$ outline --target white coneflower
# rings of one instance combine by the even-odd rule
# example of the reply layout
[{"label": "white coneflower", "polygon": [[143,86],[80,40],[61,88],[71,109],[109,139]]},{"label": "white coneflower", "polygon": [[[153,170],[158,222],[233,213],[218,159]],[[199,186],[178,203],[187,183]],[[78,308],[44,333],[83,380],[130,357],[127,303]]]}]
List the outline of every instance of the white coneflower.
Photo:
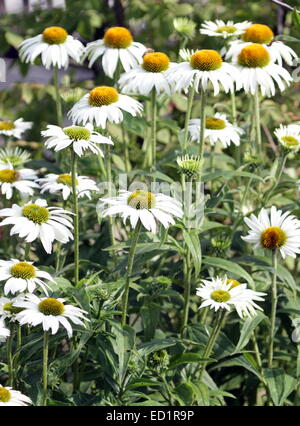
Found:
[{"label": "white coneflower", "polygon": [[245,31],[252,23],[248,21],[244,21],[239,23],[235,23],[234,21],[230,20],[226,22],[222,20],[218,20],[214,21],[205,21],[203,22],[199,31],[202,34],[214,37],[221,37],[225,39],[239,36],[245,32]]},{"label": "white coneflower", "polygon": [[186,155],[179,157],[177,157],[177,163],[183,174],[184,173],[188,178],[192,178],[196,176],[200,173],[203,166],[203,159],[201,160],[199,156],[190,155],[186,154]]},{"label": "white coneflower", "polygon": [[175,91],[187,90],[192,84],[198,93],[202,88],[205,92],[211,83],[214,91],[214,95],[217,95],[222,86],[226,93],[234,90],[234,83],[239,77],[239,73],[236,67],[223,61],[220,54],[214,50],[207,50],[203,49],[197,51],[190,57],[188,62],[183,62],[166,71],[167,79]]},{"label": "white coneflower", "polygon": [[[230,123],[227,119],[227,114],[217,113],[212,117],[207,117],[205,121],[205,128],[204,137],[208,140],[211,145],[215,145],[219,140],[225,149],[227,147],[232,143],[237,146],[240,144],[240,136],[245,132],[241,128]],[[190,119],[188,129],[191,136],[191,140],[198,142],[200,135],[200,129],[201,119]]]},{"label": "white coneflower", "polygon": [[133,41],[133,37],[128,29],[123,27],[111,27],[105,33],[103,39],[88,43],[85,49],[85,54],[84,58],[89,58],[89,68],[94,64],[96,60],[102,57],[102,66],[105,73],[112,79],[117,68],[118,62],[120,62],[124,70],[127,72],[134,67],[142,62],[142,57],[146,50],[146,47],[140,43]]},{"label": "white coneflower", "polygon": [[16,319],[19,321],[20,325],[28,324],[33,326],[42,325],[44,331],[50,331],[51,329],[52,334],[56,334],[60,326],[63,326],[66,330],[69,338],[71,338],[73,333],[72,327],[69,320],[78,325],[85,326],[84,321],[89,321],[85,316],[86,312],[80,308],[64,304],[64,299],[58,298],[40,298],[33,294],[25,295],[24,301],[15,302],[14,306],[24,309],[16,315]]},{"label": "white coneflower", "polygon": [[11,199],[13,195],[14,190],[17,190],[20,194],[22,198],[26,196],[32,196],[34,192],[34,188],[39,188],[39,185],[33,181],[37,179],[37,174],[35,170],[29,169],[19,169],[15,170],[12,165],[0,165],[0,190],[2,194],[6,196],[6,199]]},{"label": "white coneflower", "polygon": [[0,343],[2,343],[6,341],[7,337],[11,336],[10,335],[10,330],[6,327],[3,319],[1,317],[0,320]]},{"label": "white coneflower", "polygon": [[23,308],[18,308],[14,306],[14,303],[18,301],[23,301],[25,295],[23,294],[18,294],[18,295],[12,298],[4,297],[5,296],[0,297],[0,319],[14,322],[16,319],[15,317],[17,313],[19,313],[22,309]]},{"label": "white coneflower", "polygon": [[95,125],[106,129],[107,121],[114,123],[119,123],[123,121],[123,110],[134,116],[139,115],[143,109],[142,104],[130,97],[125,95],[119,94],[115,88],[107,86],[101,86],[95,88],[87,94],[79,101],[75,104],[69,112],[68,115],[75,124],[85,125],[87,123],[95,123]]},{"label": "white coneflower", "polygon": [[286,150],[292,152],[298,152],[300,148],[300,125],[291,124],[286,126],[280,125],[280,127],[276,129],[275,129],[274,133],[282,147]]},{"label": "white coneflower", "polygon": [[253,24],[246,29],[243,34],[241,40],[237,40],[232,42],[228,51],[225,58],[232,58],[238,55],[243,48],[248,45],[254,43],[261,44],[270,54],[274,61],[281,65],[282,65],[283,59],[289,66],[293,65],[293,62],[299,58],[296,52],[282,42],[274,39],[274,34],[271,28],[266,25],[258,24]]},{"label": "white coneflower", "polygon": [[32,403],[31,399],[23,394],[19,391],[14,390],[10,387],[4,387],[0,385],[0,406],[27,406],[31,404],[33,404]]},{"label": "white coneflower", "polygon": [[12,148],[7,147],[9,148],[4,148],[0,149],[0,166],[7,165],[11,165],[14,167],[19,167],[30,160],[31,156],[28,152],[18,147]]},{"label": "white coneflower", "polygon": [[43,33],[23,41],[19,47],[19,53],[21,61],[29,63],[33,63],[37,57],[41,55],[42,64],[47,70],[52,66],[56,66],[59,68],[67,68],[69,64],[69,59],[72,58],[75,62],[79,63],[84,50],[84,47],[80,41],[75,39],[70,35],[67,32],[63,27],[53,26],[45,29]]},{"label": "white coneflower", "polygon": [[275,95],[275,86],[274,82],[276,82],[281,92],[285,90],[285,84],[288,85],[293,81],[292,77],[287,70],[281,66],[274,63],[274,59],[268,50],[261,44],[254,43],[248,45],[241,49],[239,54],[233,58],[233,62],[236,66],[240,73],[240,77],[237,81],[237,89],[243,88],[246,92],[250,92],[253,96],[259,88],[263,96],[271,96]]},{"label": "white coneflower", "polygon": [[32,125],[32,122],[26,122],[22,119],[24,118],[20,118],[14,121],[0,121],[0,135],[11,136],[15,138],[19,139],[26,130],[31,129]]},{"label": "white coneflower", "polygon": [[262,209],[257,217],[252,213],[249,218],[245,217],[244,221],[249,227],[248,235],[241,238],[245,241],[254,245],[254,248],[262,248],[270,250],[279,250],[283,258],[290,256],[295,258],[300,252],[300,222],[294,215],[290,215],[290,212],[283,212],[272,205],[269,215],[266,209]]},{"label": "white coneflower", "polygon": [[45,144],[47,148],[52,149],[55,151],[59,151],[71,147],[78,156],[82,156],[86,151],[90,151],[95,154],[99,154],[104,158],[104,154],[99,145],[104,144],[114,145],[110,137],[106,137],[95,131],[93,126],[89,123],[84,126],[72,126],[64,128],[52,125],[48,125],[46,130],[42,132],[42,136],[46,138]]},{"label": "white coneflower", "polygon": [[[62,193],[63,199],[67,200],[72,192],[72,178],[71,174],[64,174],[59,174],[61,175],[53,174],[47,174],[45,178],[38,179],[39,184],[41,184],[41,193],[49,192],[51,194]],[[91,199],[91,192],[99,190],[97,186],[95,181],[85,176],[76,176],[76,190],[78,198],[85,197]]]},{"label": "white coneflower", "polygon": [[35,287],[41,287],[43,291],[47,294],[47,289],[48,287],[44,280],[53,281],[53,280],[50,274],[35,267],[32,262],[26,261],[21,261],[16,259],[12,259],[8,261],[0,260],[0,281],[5,281],[4,290],[4,294],[6,295],[9,293],[15,294],[17,292],[23,292],[27,291],[31,293],[37,288]]},{"label": "white coneflower", "polygon": [[263,310],[254,301],[265,301],[262,297],[266,294],[248,289],[247,288],[246,284],[241,284],[227,279],[227,277],[221,278],[217,277],[210,280],[202,280],[202,285],[197,290],[196,294],[203,299],[200,308],[209,307],[216,312],[220,309],[225,309],[229,312],[233,306],[241,318],[245,316],[249,317],[256,314],[256,309]]},{"label": "white coneflower", "polygon": [[122,190],[119,196],[100,200],[105,204],[111,205],[101,213],[103,217],[118,214],[120,215],[125,223],[128,217],[132,227],[135,228],[139,220],[145,228],[153,233],[156,233],[156,220],[162,223],[165,228],[168,228],[170,224],[174,224],[175,222],[173,217],[181,218],[183,214],[181,203],[173,198],[160,193],[156,194],[142,190],[137,190],[133,192]]},{"label": "white coneflower", "polygon": [[25,242],[31,242],[39,238],[44,248],[47,253],[51,253],[54,240],[65,243],[73,239],[73,235],[69,230],[74,228],[68,215],[73,213],[58,207],[48,207],[46,200],[38,199],[34,202],[31,201],[22,206],[15,204],[10,208],[0,209],[0,216],[6,217],[0,224],[0,226],[13,225],[10,232],[10,236],[16,234],[21,238],[25,238]]},{"label": "white coneflower", "polygon": [[166,71],[174,66],[174,64],[170,62],[169,58],[166,54],[159,52],[152,52],[150,53],[146,53],[143,57],[143,63],[128,72],[123,74],[119,80],[119,84],[122,90],[126,93],[138,93],[144,95],[148,95],[153,88],[158,93],[164,93],[171,94],[171,90],[166,78]]}]

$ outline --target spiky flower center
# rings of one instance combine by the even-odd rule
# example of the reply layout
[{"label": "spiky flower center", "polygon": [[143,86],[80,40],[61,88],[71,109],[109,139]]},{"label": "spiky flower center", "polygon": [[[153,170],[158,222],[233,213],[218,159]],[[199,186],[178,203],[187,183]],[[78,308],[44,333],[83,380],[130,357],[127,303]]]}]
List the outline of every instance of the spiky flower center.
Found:
[{"label": "spiky flower center", "polygon": [[213,117],[208,117],[210,118],[206,118],[206,121],[205,125],[206,129],[215,130],[222,130],[226,128],[226,123],[224,120]]},{"label": "spiky flower center", "polygon": [[8,169],[2,169],[4,170],[0,170],[0,182],[11,183],[17,181],[18,177],[18,172],[14,170]]},{"label": "spiky flower center", "polygon": [[47,222],[49,218],[49,212],[47,208],[45,207],[40,206],[36,204],[30,204],[23,207],[22,212],[23,216],[27,218],[36,224],[41,224]]},{"label": "spiky flower center", "polygon": [[245,42],[249,42],[263,44],[268,44],[273,40],[274,36],[274,34],[270,27],[266,25],[258,24],[254,24],[245,30],[244,35],[243,33],[242,38]]},{"label": "spiky flower center", "polygon": [[93,106],[100,107],[104,105],[109,105],[118,101],[119,95],[117,91],[117,90],[112,87],[106,86],[95,87],[90,93],[89,96],[89,104]]},{"label": "spiky flower center", "polygon": [[299,146],[300,142],[298,139],[292,136],[283,136],[281,139],[285,146],[288,146],[286,147],[291,148]]},{"label": "spiky flower center", "polygon": [[226,302],[231,298],[230,293],[224,290],[216,290],[211,293],[211,298],[216,302],[221,303]]},{"label": "spiky flower center", "polygon": [[287,236],[285,232],[280,227],[276,226],[272,226],[267,228],[262,232],[261,237],[261,243],[263,247],[269,249],[273,250],[281,247],[285,244],[287,240]]},{"label": "spiky flower center", "polygon": [[55,316],[62,315],[64,312],[64,304],[56,299],[52,298],[46,298],[38,304],[38,310],[45,315],[51,315]]},{"label": "spiky flower center", "polygon": [[9,390],[4,387],[0,386],[0,402],[5,402],[3,403],[9,402],[10,398],[11,400],[11,395],[9,391]]},{"label": "spiky flower center", "polygon": [[121,27],[112,27],[105,32],[104,38],[104,42],[106,46],[111,48],[126,49],[132,44],[133,38],[130,32],[127,28]]},{"label": "spiky flower center", "polygon": [[19,262],[11,267],[10,272],[13,277],[17,278],[21,278],[26,280],[34,278],[36,275],[34,266],[32,264],[25,262]]},{"label": "spiky flower center", "polygon": [[77,126],[71,126],[73,127],[64,128],[63,131],[70,139],[74,141],[83,140],[89,140],[91,136],[91,132],[87,129],[85,127]]},{"label": "spiky flower center", "polygon": [[24,308],[18,307],[13,306],[13,302],[9,302],[3,305],[3,310],[9,312],[11,314],[17,314],[24,310]]},{"label": "spiky flower center", "polygon": [[227,282],[227,284],[231,284],[230,289],[230,290],[236,287],[241,285],[241,283],[239,281],[231,279],[228,279]]},{"label": "spiky flower center", "polygon": [[55,44],[61,44],[65,42],[68,36],[68,35],[67,31],[63,28],[58,26],[53,26],[47,28],[43,31],[42,38],[44,42],[52,45]]},{"label": "spiky flower center", "polygon": [[[62,184],[70,186],[72,186],[72,176],[69,174],[60,174],[56,180],[56,182]],[[76,185],[78,185],[78,181],[76,178],[75,183],[76,181]]]},{"label": "spiky flower center", "polygon": [[11,130],[15,128],[15,126],[13,122],[7,121],[1,121],[0,124],[0,131]]},{"label": "spiky flower center", "polygon": [[149,71],[147,72],[157,73],[165,71],[169,68],[170,61],[168,56],[166,54],[159,52],[154,52],[152,53],[148,53],[144,55],[143,60],[143,65],[144,70]]},{"label": "spiky flower center", "polygon": [[130,195],[127,201],[129,206],[134,208],[138,210],[145,209],[150,209],[155,207],[156,202],[156,198],[154,194],[150,192],[141,190],[137,190],[131,194]]},{"label": "spiky flower center", "polygon": [[217,51],[213,50],[198,50],[191,56],[190,60],[190,64],[192,68],[197,69],[201,71],[211,71],[219,69],[222,65],[222,59],[220,55]]},{"label": "spiky flower center", "polygon": [[223,32],[230,34],[231,34],[235,33],[237,29],[236,28],[236,27],[228,25],[224,25],[226,26],[221,26],[217,28],[216,32],[219,33],[225,33]]},{"label": "spiky flower center", "polygon": [[177,158],[177,162],[183,173],[187,175],[189,177],[194,177],[201,170],[202,164],[201,158],[197,156],[193,156],[185,155],[185,156]]},{"label": "spiky flower center", "polygon": [[238,64],[244,67],[253,68],[262,68],[266,66],[270,63],[271,59],[269,52],[260,44],[255,44],[249,45],[243,48],[238,56]]}]

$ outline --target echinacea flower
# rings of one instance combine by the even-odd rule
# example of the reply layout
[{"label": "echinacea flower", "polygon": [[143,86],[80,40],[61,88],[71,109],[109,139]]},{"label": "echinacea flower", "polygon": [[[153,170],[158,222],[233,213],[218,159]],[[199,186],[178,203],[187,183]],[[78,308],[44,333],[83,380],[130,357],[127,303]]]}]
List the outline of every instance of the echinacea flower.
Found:
[{"label": "echinacea flower", "polygon": [[[41,193],[49,192],[51,194],[62,193],[63,199],[67,200],[72,192],[72,178],[71,174],[64,173],[59,175],[55,174],[47,174],[45,178],[38,179],[39,184],[41,184]],[[76,176],[76,190],[78,198],[85,197],[91,199],[91,191],[99,191],[95,181],[85,176]]]},{"label": "echinacea flower", "polygon": [[233,306],[240,317],[248,316],[248,317],[256,315],[256,309],[263,310],[254,302],[264,300],[261,296],[265,296],[265,293],[257,292],[253,290],[247,289],[247,285],[245,284],[238,283],[238,285],[234,285],[233,280],[228,280],[227,277],[221,278],[217,277],[210,280],[202,280],[202,285],[197,289],[196,294],[203,299],[200,308],[209,307],[216,312],[220,309],[225,309],[229,312]]},{"label": "echinacea flower", "polygon": [[262,44],[252,43],[242,48],[237,56],[233,57],[233,61],[240,73],[240,77],[237,82],[237,88],[238,90],[242,88],[253,95],[260,89],[263,96],[275,96],[275,86],[274,82],[276,82],[281,92],[285,90],[285,83],[288,87],[293,80],[292,77],[286,69],[279,65],[274,63],[274,59],[271,54]]},{"label": "echinacea flower", "polygon": [[25,295],[23,294],[18,294],[18,295],[12,298],[4,297],[5,296],[0,297],[0,319],[4,320],[8,320],[12,322],[13,322],[17,319],[15,317],[17,313],[19,313],[22,309],[23,308],[18,308],[14,306],[14,303],[18,301],[23,301]]},{"label": "echinacea flower", "polygon": [[[205,128],[204,137],[208,140],[211,145],[215,145],[219,140],[225,149],[227,147],[232,143],[237,146],[240,145],[240,136],[245,132],[241,128],[230,123],[227,119],[226,114],[217,113],[212,117],[207,117],[205,121]],[[188,129],[191,136],[191,140],[198,142],[200,137],[200,119],[191,119],[189,122]]]},{"label": "echinacea flower", "polygon": [[37,174],[34,170],[30,169],[15,169],[10,165],[0,165],[0,190],[3,195],[5,195],[8,200],[12,198],[14,189],[20,193],[22,199],[26,196],[32,196],[34,192],[34,188],[39,188],[39,185],[33,181],[37,179]]},{"label": "echinacea flower", "polygon": [[276,129],[275,129],[274,133],[282,147],[287,151],[294,152],[298,152],[300,148],[300,126],[298,125],[291,124],[286,126],[280,125],[280,127]]},{"label": "echinacea flower", "polygon": [[132,192],[121,190],[119,196],[115,197],[102,199],[102,203],[111,206],[102,212],[102,217],[119,214],[122,217],[124,224],[129,217],[132,228],[135,228],[139,219],[145,228],[153,233],[156,233],[156,221],[161,222],[164,227],[168,228],[170,224],[174,224],[175,222],[173,216],[180,219],[183,215],[181,203],[173,198],[174,197],[167,196],[161,193],[155,194],[154,193],[142,190],[137,190]]},{"label": "echinacea flower", "polygon": [[128,29],[123,27],[111,27],[105,33],[103,39],[86,44],[84,59],[89,58],[89,68],[94,64],[96,60],[102,57],[102,66],[105,74],[111,78],[113,78],[119,61],[126,73],[129,70],[142,62],[142,57],[146,50],[146,48],[143,44],[133,41],[133,37]]},{"label": "echinacea flower", "polygon": [[85,125],[87,123],[95,123],[95,125],[106,129],[107,121],[114,123],[119,123],[123,121],[123,110],[134,116],[140,114],[143,108],[142,104],[130,97],[119,93],[115,88],[108,86],[101,86],[95,88],[87,94],[81,98],[81,100],[76,103],[69,112],[68,115],[75,124]]},{"label": "echinacea flower", "polygon": [[188,61],[177,64],[170,69],[166,71],[167,79],[170,84],[175,90],[180,92],[182,90],[187,91],[190,86],[193,85],[197,93],[201,89],[206,91],[211,83],[213,88],[215,97],[219,93],[221,86],[226,93],[234,90],[234,82],[240,77],[236,67],[223,61],[221,55],[215,50],[204,50],[198,50],[192,54]]},{"label": "echinacea flower", "polygon": [[64,304],[65,300],[60,298],[40,298],[32,294],[25,295],[24,301],[15,302],[15,306],[24,309],[16,315],[16,318],[21,325],[28,324],[33,326],[42,325],[44,331],[51,331],[53,335],[57,333],[60,326],[63,326],[66,330],[69,338],[71,338],[73,333],[72,327],[69,320],[78,325],[85,326],[84,322],[89,320],[85,317],[86,311],[74,306]]},{"label": "echinacea flower", "polygon": [[266,25],[258,24],[253,24],[246,29],[242,35],[241,40],[236,40],[231,43],[228,51],[225,58],[232,58],[238,55],[243,48],[250,44],[255,43],[260,44],[268,51],[275,62],[282,66],[283,59],[289,66],[293,65],[293,61],[297,60],[298,56],[296,52],[282,42],[274,39],[274,34],[271,28]]},{"label": "echinacea flower", "polygon": [[200,30],[199,30],[201,34],[210,36],[215,37],[221,37],[225,39],[232,37],[240,36],[252,23],[248,21],[239,22],[241,23],[236,23],[230,20],[226,22],[222,20],[217,20],[215,21],[204,21],[201,26]]},{"label": "echinacea flower", "polygon": [[7,337],[11,336],[10,335],[10,330],[6,327],[4,322],[3,319],[0,318],[0,343],[2,343],[6,341]]},{"label": "echinacea flower", "polygon": [[146,53],[143,57],[143,63],[126,73],[122,74],[118,82],[123,92],[128,93],[136,93],[144,95],[148,95],[154,88],[157,94],[162,92],[171,95],[171,90],[166,78],[166,71],[174,66],[167,55],[161,52],[152,52],[150,53]]},{"label": "echinacea flower", "polygon": [[196,23],[190,19],[185,17],[178,17],[173,20],[174,30],[175,28],[176,32],[182,36],[187,39],[191,39],[195,36]]},{"label": "echinacea flower", "polygon": [[14,294],[18,292],[25,292],[27,291],[31,293],[37,288],[35,287],[41,287],[43,291],[48,294],[46,289],[50,287],[44,282],[44,280],[53,281],[53,280],[50,274],[35,267],[32,262],[26,261],[21,261],[16,259],[12,259],[8,261],[0,260],[0,281],[5,281],[4,290],[4,294],[6,295],[10,293]]},{"label": "echinacea flower", "polygon": [[80,63],[84,48],[83,44],[78,40],[74,39],[73,36],[69,35],[63,27],[53,26],[45,29],[43,33],[23,41],[19,47],[19,53],[21,61],[28,63],[33,63],[38,56],[41,55],[42,64],[46,69],[50,69],[51,66],[56,66],[60,69],[61,68],[67,69],[69,64],[69,59],[72,58],[75,62]]},{"label": "echinacea flower", "polygon": [[6,217],[0,224],[0,226],[13,225],[10,232],[10,236],[16,234],[21,238],[25,238],[25,242],[31,242],[39,238],[44,248],[47,253],[51,253],[53,240],[56,240],[64,244],[73,239],[73,236],[70,230],[73,226],[68,215],[73,213],[58,207],[48,207],[46,200],[38,199],[34,202],[30,201],[26,204],[22,206],[15,204],[10,208],[0,209],[0,216]]},{"label": "echinacea flower", "polygon": [[14,167],[19,167],[30,160],[31,156],[28,152],[18,147],[12,148],[6,147],[8,148],[4,148],[0,149],[0,166],[5,165],[10,165]]},{"label": "echinacea flower", "polygon": [[177,163],[182,173],[183,173],[190,179],[196,176],[201,172],[203,165],[203,159],[201,160],[200,156],[195,156],[186,154],[186,155],[179,157],[177,157]]},{"label": "echinacea flower", "polygon": [[248,236],[242,237],[242,239],[247,242],[253,244],[254,248],[263,248],[269,250],[279,250],[283,258],[290,256],[294,258],[300,253],[300,221],[293,215],[288,212],[283,213],[282,210],[277,210],[276,206],[272,206],[269,215],[266,209],[262,209],[257,217],[252,213],[249,218],[244,218],[245,223],[249,226]]},{"label": "echinacea flower", "polygon": [[32,125],[32,122],[26,122],[22,119],[24,118],[20,118],[14,121],[0,121],[0,135],[11,136],[15,138],[19,139],[26,130],[31,129]]},{"label": "echinacea flower", "polygon": [[31,404],[33,404],[32,403],[31,399],[23,394],[19,391],[14,390],[10,387],[5,387],[0,385],[0,406],[27,406]]},{"label": "echinacea flower", "polygon": [[77,155],[81,157],[86,151],[90,151],[95,154],[99,154],[104,158],[104,154],[102,150],[99,146],[101,144],[105,144],[114,145],[110,137],[106,137],[95,131],[93,126],[89,123],[84,126],[72,126],[63,128],[53,125],[48,125],[46,130],[42,132],[42,136],[46,138],[45,144],[47,148],[52,149],[57,152],[58,151],[71,147]]}]

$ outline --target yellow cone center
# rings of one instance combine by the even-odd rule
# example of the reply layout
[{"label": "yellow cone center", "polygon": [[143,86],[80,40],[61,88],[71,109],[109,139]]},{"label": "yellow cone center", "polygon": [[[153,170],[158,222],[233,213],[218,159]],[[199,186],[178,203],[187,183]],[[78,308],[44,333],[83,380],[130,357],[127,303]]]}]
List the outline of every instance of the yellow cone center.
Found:
[{"label": "yellow cone center", "polygon": [[64,28],[56,26],[46,28],[43,32],[42,37],[44,42],[52,45],[53,44],[61,44],[65,42],[68,36],[67,32]]},{"label": "yellow cone center", "polygon": [[235,33],[237,29],[233,26],[224,25],[226,26],[221,26],[215,31],[218,33],[222,33],[224,32],[230,34]]},{"label": "yellow cone center", "polygon": [[40,302],[38,306],[38,310],[45,315],[51,315],[55,316],[62,315],[64,311],[64,304],[56,299],[52,298],[47,298]]},{"label": "yellow cone center", "polygon": [[274,36],[274,34],[270,27],[266,25],[258,24],[254,24],[245,30],[244,35],[243,33],[242,38],[245,42],[249,42],[263,44],[268,44],[273,40]]},{"label": "yellow cone center", "polygon": [[222,59],[220,55],[217,51],[213,50],[198,50],[192,55],[190,60],[190,64],[192,68],[197,69],[201,71],[210,71],[215,70],[221,67],[222,65]]},{"label": "yellow cone center", "polygon": [[106,86],[95,87],[90,93],[89,96],[89,104],[96,107],[100,107],[104,105],[109,105],[118,101],[119,95],[117,91],[117,90],[112,87]]},{"label": "yellow cone center", "polygon": [[241,285],[241,283],[239,281],[231,279],[228,279],[227,282],[228,285],[230,283],[231,285],[230,290],[236,287]]},{"label": "yellow cone center", "polygon": [[149,72],[157,73],[165,71],[169,68],[169,64],[170,62],[169,58],[166,54],[159,52],[152,52],[154,53],[149,53],[144,55],[143,60],[143,65],[142,65],[145,70]]},{"label": "yellow cone center", "polygon": [[127,201],[129,206],[130,206],[138,210],[145,209],[149,209],[154,208],[156,203],[156,199],[154,194],[150,192],[141,190],[138,190],[134,192],[129,196]]},{"label": "yellow cone center", "polygon": [[11,398],[11,394],[10,394],[9,390],[4,387],[0,386],[0,402],[5,402],[3,403],[9,402],[10,398]]},{"label": "yellow cone center", "polygon": [[[60,174],[56,180],[57,183],[60,183],[65,185],[72,186],[72,176],[69,174]],[[76,178],[76,185],[78,185],[78,181]]]},{"label": "yellow cone center", "polygon": [[32,264],[25,262],[19,262],[11,267],[10,272],[13,277],[18,278],[26,279],[31,279],[35,277],[36,275],[34,266]]},{"label": "yellow cone center", "polygon": [[2,121],[1,123],[0,121],[0,131],[2,130],[6,131],[4,130],[11,130],[15,128],[15,126],[13,122],[6,121]]},{"label": "yellow cone center", "polygon": [[215,301],[219,303],[226,302],[230,299],[230,293],[224,290],[216,290],[211,293],[211,298]]},{"label": "yellow cone center", "polygon": [[130,32],[127,28],[121,27],[112,27],[105,32],[104,38],[104,42],[106,46],[111,48],[126,49],[132,44],[133,38]]},{"label": "yellow cone center", "polygon": [[299,145],[300,141],[296,138],[292,136],[283,136],[281,139],[287,147],[294,147]]},{"label": "yellow cone center", "polygon": [[74,141],[83,140],[89,140],[91,136],[91,132],[87,129],[84,127],[78,126],[74,126],[72,127],[64,128],[63,131],[71,140],[76,140]]},{"label": "yellow cone center", "polygon": [[4,170],[0,170],[0,182],[11,183],[17,181],[18,177],[18,172],[14,170],[8,169],[2,169]]},{"label": "yellow cone center", "polygon": [[272,226],[267,228],[262,232],[261,237],[261,243],[264,248],[271,249],[273,250],[281,247],[286,243],[287,237],[286,233],[279,227],[275,226]]},{"label": "yellow cone center", "polygon": [[242,49],[238,57],[238,64],[244,67],[253,68],[262,68],[266,66],[270,63],[271,59],[269,52],[260,44],[254,44],[246,46]]},{"label": "yellow cone center", "polygon": [[224,120],[212,117],[210,117],[206,119],[206,121],[205,125],[206,129],[215,130],[221,130],[226,128],[226,124]]},{"label": "yellow cone center", "polygon": [[49,217],[49,212],[47,208],[40,206],[36,204],[30,204],[23,207],[22,212],[23,216],[27,218],[33,222],[37,224],[41,224],[47,222]]},{"label": "yellow cone center", "polygon": [[3,305],[3,310],[11,313],[12,314],[16,314],[24,310],[24,308],[18,307],[13,306],[13,302],[9,302]]}]

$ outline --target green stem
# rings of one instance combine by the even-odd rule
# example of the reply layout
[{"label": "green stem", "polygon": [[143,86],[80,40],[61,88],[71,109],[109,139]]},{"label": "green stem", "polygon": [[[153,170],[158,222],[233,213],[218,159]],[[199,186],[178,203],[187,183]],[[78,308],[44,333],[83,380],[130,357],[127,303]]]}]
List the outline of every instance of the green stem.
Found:
[{"label": "green stem", "polygon": [[8,376],[8,386],[13,387],[14,381],[14,377],[13,358],[12,349],[14,334],[14,325],[12,322],[10,325],[10,335],[7,340],[6,351],[7,349],[7,356]]},{"label": "green stem", "polygon": [[191,254],[189,249],[187,247],[186,254],[184,261],[184,301],[183,318],[181,332],[181,336],[184,337],[184,334],[187,327],[188,321],[189,308],[190,304],[191,286],[192,267],[191,264]]},{"label": "green stem", "polygon": [[152,170],[155,174],[156,166],[156,143],[157,123],[157,108],[156,95],[156,91],[154,87],[151,92],[151,156]]},{"label": "green stem", "polygon": [[29,260],[30,252],[30,243],[26,243],[25,246],[25,254],[24,256],[25,260]]},{"label": "green stem", "polygon": [[286,154],[284,155],[282,155],[278,163],[278,166],[276,171],[275,180],[274,184],[272,186],[266,194],[265,193],[264,200],[264,205],[266,205],[269,200],[272,196],[280,181],[286,162],[287,158],[288,155]]},{"label": "green stem", "polygon": [[253,97],[254,105],[254,114],[255,130],[257,153],[262,153],[262,145],[261,128],[260,115],[259,98],[259,94],[258,89],[257,89]]},{"label": "green stem", "polygon": [[200,123],[199,142],[199,156],[201,161],[203,158],[204,149],[205,129],[206,118],[205,115],[205,109],[206,103],[205,92],[202,87],[200,93]]},{"label": "green stem", "polygon": [[272,283],[272,288],[271,309],[271,315],[270,322],[271,320],[270,339],[269,345],[268,360],[268,368],[272,368],[273,366],[273,360],[274,344],[275,328],[276,320],[277,298],[277,254],[275,249],[272,254],[273,265],[274,271]]},{"label": "green stem", "polygon": [[78,205],[77,188],[76,184],[77,174],[77,157],[76,153],[72,150],[71,168],[72,182],[73,208],[74,218],[74,279],[75,287],[77,287],[79,282],[79,212]]},{"label": "green stem", "polygon": [[[111,158],[111,149],[110,144],[106,145],[106,177],[108,185],[108,197],[112,197],[112,179]],[[108,219],[109,231],[109,235],[111,246],[115,246],[115,240],[113,230],[113,219],[110,215]],[[116,267],[116,257],[114,249],[112,253],[114,264]]]},{"label": "green stem", "polygon": [[193,104],[194,95],[195,91],[194,86],[193,84],[189,89],[188,98],[187,109],[185,117],[184,135],[183,144],[183,151],[185,155],[187,149],[188,135],[188,127],[189,121],[191,117],[192,106]]},{"label": "green stem", "polygon": [[43,393],[42,406],[47,406],[47,398],[48,378],[48,361],[49,341],[49,332],[45,330],[44,334],[43,347]]},{"label": "green stem", "polygon": [[[234,126],[237,126],[237,118],[236,99],[234,89],[230,92],[231,98],[231,100],[232,122]],[[241,147],[240,145],[236,146],[234,144],[234,152],[236,164],[237,167],[240,167],[241,163]]]},{"label": "green stem", "polygon": [[62,127],[63,123],[63,119],[62,108],[61,99],[59,89],[59,73],[58,68],[56,65],[53,70],[53,77],[55,90],[56,102],[56,106],[57,122],[58,126]]},{"label": "green stem", "polygon": [[[220,309],[216,316],[213,328],[208,341],[207,345],[203,354],[203,358],[209,358],[213,350],[215,344],[220,332],[223,325],[223,321],[226,313],[225,310]],[[199,375],[199,378],[201,381],[205,370],[208,363],[208,361],[201,363]]]},{"label": "green stem", "polygon": [[122,303],[122,326],[126,325],[127,312],[128,300],[130,284],[130,277],[132,272],[134,257],[138,241],[140,231],[142,223],[139,219],[135,228],[131,243],[131,245],[128,258],[128,264],[127,269],[125,286]]}]

